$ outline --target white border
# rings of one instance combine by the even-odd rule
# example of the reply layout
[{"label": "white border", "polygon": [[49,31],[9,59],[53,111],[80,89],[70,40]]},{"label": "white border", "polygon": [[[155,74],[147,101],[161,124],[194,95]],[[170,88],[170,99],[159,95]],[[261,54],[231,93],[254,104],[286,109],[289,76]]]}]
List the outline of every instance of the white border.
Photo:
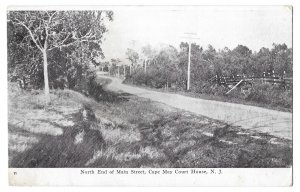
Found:
[{"label": "white border", "polygon": [[[291,186],[292,168],[221,168],[223,169],[215,168],[138,168],[67,168],[63,169],[55,168],[38,168],[34,169],[26,168],[10,168],[9,173],[10,185],[23,186],[68,186],[72,185],[79,186],[89,186],[93,185],[98,186],[222,186],[248,186],[252,187],[259,186],[269,186],[284,187]],[[136,171],[143,171],[143,173],[136,173]],[[116,171],[118,171],[123,172],[121,174]]]}]

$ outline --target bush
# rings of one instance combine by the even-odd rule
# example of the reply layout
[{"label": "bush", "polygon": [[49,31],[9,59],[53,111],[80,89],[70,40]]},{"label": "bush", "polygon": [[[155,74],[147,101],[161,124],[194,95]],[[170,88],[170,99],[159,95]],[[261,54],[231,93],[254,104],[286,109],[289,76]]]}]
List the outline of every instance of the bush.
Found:
[{"label": "bush", "polygon": [[94,99],[98,101],[100,100],[102,95],[104,92],[103,87],[97,82],[96,77],[96,73],[94,72],[89,72],[87,76],[80,81],[78,85],[75,89],[75,90],[80,92],[86,95],[87,96],[93,97]]},{"label": "bush", "polygon": [[[243,83],[228,94],[225,94],[231,89],[224,85],[218,85],[214,83],[206,81],[198,81],[193,81],[193,84],[191,86],[191,92],[200,94],[204,94],[216,96],[221,96],[222,100],[237,101],[241,103],[246,103],[243,101],[248,101],[252,103],[267,105],[275,108],[279,108],[292,109],[292,89],[282,86],[278,85],[274,85],[270,83],[259,83],[261,82],[247,83],[248,82]],[[139,85],[146,86],[154,88],[161,88],[165,87],[166,83],[166,77],[159,70],[155,69],[149,69],[146,74],[142,69],[138,69],[131,75],[126,77],[124,82]],[[186,88],[185,82],[179,78],[175,81],[169,83],[170,90],[185,90]]]},{"label": "bush", "polygon": [[192,92],[203,94],[219,96],[224,96],[230,100],[233,99],[244,100],[260,104],[264,104],[269,105],[276,108],[277,107],[289,109],[292,109],[292,102],[293,104],[292,97],[292,89],[287,89],[284,87],[279,85],[275,85],[268,83],[255,83],[251,86],[247,84],[242,85],[233,90],[229,94],[225,94],[230,88],[220,85],[209,83],[203,83],[201,84],[200,83],[192,85]]},{"label": "bush", "polygon": [[139,85],[147,85],[147,80],[148,76],[147,78],[146,75],[143,71],[138,71],[134,73],[131,78],[133,79],[133,83]]},{"label": "bush", "polygon": [[207,83],[209,84],[202,84],[196,85],[194,89],[192,91],[196,92],[197,93],[203,94],[216,95],[225,95],[225,94],[228,90],[228,88],[224,86],[215,84]]},{"label": "bush", "polygon": [[89,78],[88,83],[88,91],[89,95],[90,95],[95,99],[98,101],[99,101],[101,96],[104,91],[101,85],[100,85],[96,82],[96,78],[97,77],[93,76]]},{"label": "bush", "polygon": [[273,106],[277,106],[287,108],[292,108],[292,90],[285,90],[284,88],[274,85],[266,83],[260,84],[256,83],[258,84],[254,84],[250,92],[250,93],[245,99],[249,101],[253,101],[258,103],[262,103],[269,104]]},{"label": "bush", "polygon": [[162,82],[161,78],[158,76],[157,76],[150,72],[146,73],[142,70],[141,69],[136,71],[131,75],[126,76],[125,83],[131,83],[137,85],[148,86],[154,88],[161,88],[164,86],[165,82]]}]

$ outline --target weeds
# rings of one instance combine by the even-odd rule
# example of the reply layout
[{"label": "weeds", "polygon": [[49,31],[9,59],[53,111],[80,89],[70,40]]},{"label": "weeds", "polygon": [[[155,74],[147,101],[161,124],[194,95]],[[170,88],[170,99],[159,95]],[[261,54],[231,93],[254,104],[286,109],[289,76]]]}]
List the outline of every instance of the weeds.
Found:
[{"label": "weeds", "polygon": [[[12,90],[12,95],[9,107],[9,149],[10,167],[288,167],[292,165],[292,154],[291,141],[256,132],[255,130],[245,130],[214,120],[187,112],[178,110],[165,105],[130,95],[113,93],[116,99],[111,100],[103,96],[98,102],[79,93],[68,90],[51,92],[52,104],[50,108],[46,110],[35,107],[39,102],[40,92],[33,94],[27,91],[20,95],[17,90]],[[52,134],[55,129],[61,130],[61,134]],[[87,114],[85,119],[83,113]],[[104,94],[112,94],[108,92]]]}]

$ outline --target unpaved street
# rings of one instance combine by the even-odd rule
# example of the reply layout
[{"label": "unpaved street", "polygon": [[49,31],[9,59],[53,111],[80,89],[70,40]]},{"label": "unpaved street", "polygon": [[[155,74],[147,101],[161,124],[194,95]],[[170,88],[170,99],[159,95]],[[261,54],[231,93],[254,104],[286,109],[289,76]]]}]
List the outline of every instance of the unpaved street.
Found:
[{"label": "unpaved street", "polygon": [[140,97],[146,98],[169,105],[174,107],[192,112],[215,119],[227,122],[228,123],[239,126],[246,129],[251,129],[266,133],[283,138],[292,139],[292,113],[286,112],[282,112],[258,107],[217,101],[207,100],[197,98],[193,98],[176,94],[170,93],[165,93],[148,90],[128,85],[122,84],[122,80],[117,78],[106,76],[102,76],[101,74],[97,74],[101,77],[111,79],[112,81],[108,86],[107,84],[107,89],[118,92],[125,92],[136,95]]}]

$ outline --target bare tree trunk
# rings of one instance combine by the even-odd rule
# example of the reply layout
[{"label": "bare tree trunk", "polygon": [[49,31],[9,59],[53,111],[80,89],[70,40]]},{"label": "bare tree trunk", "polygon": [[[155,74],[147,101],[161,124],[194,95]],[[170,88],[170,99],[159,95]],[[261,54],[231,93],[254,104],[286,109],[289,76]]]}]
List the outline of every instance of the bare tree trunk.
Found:
[{"label": "bare tree trunk", "polygon": [[168,85],[169,87],[168,81],[167,79],[166,85],[166,89],[168,92]]},{"label": "bare tree trunk", "polygon": [[45,96],[45,103],[47,106],[50,102],[49,86],[48,71],[47,55],[47,54],[46,50],[43,50],[43,59],[44,63],[43,61],[44,77],[44,82],[45,88],[44,86]]},{"label": "bare tree trunk", "polygon": [[133,66],[129,65],[130,69],[129,67],[129,73],[131,76],[132,71],[132,67]]}]

